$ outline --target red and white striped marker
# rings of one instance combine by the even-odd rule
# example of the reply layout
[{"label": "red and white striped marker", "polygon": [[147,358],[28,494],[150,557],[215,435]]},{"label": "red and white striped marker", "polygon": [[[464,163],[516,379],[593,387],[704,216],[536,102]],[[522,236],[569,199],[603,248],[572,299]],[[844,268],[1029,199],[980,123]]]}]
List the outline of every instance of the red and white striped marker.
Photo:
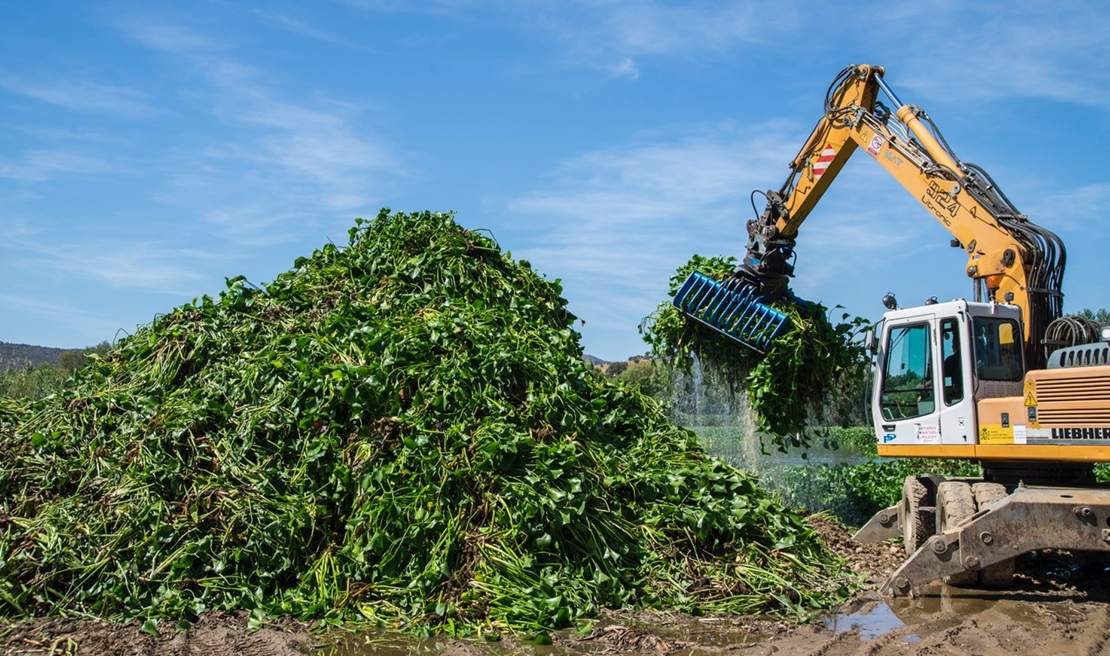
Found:
[{"label": "red and white striped marker", "polygon": [[823,150],[814,163],[812,168],[815,181],[819,180],[835,157],[836,152],[831,145],[826,145],[825,149]]}]

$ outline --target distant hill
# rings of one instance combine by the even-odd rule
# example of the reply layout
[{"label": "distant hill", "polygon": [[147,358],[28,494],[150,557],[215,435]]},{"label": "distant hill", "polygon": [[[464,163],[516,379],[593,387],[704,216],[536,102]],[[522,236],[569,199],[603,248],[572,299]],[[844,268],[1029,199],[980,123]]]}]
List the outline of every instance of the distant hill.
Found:
[{"label": "distant hill", "polygon": [[59,357],[66,349],[0,342],[0,371],[21,368],[28,366],[36,367],[42,364],[47,363],[54,366],[58,365]]},{"label": "distant hill", "polygon": [[584,354],[583,357],[585,360],[595,366],[600,366],[606,363],[606,361],[594,356],[588,354]]}]

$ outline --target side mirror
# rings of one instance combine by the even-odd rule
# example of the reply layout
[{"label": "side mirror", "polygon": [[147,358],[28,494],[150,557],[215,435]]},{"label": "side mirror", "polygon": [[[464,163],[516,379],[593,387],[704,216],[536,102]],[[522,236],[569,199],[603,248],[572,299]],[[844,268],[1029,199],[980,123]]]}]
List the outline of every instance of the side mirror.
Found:
[{"label": "side mirror", "polygon": [[873,329],[869,329],[865,331],[863,339],[864,347],[868,353],[873,355],[875,352],[875,334]]}]

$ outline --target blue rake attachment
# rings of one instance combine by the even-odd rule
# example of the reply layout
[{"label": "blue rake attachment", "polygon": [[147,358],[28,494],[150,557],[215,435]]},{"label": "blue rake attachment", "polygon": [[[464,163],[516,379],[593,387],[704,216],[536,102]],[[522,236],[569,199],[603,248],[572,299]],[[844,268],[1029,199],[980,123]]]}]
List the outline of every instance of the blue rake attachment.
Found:
[{"label": "blue rake attachment", "polygon": [[788,315],[761,302],[761,298],[752,287],[741,284],[721,283],[695,270],[688,278],[674,297],[673,304],[686,315],[759,352],[766,353],[772,341],[789,326]]}]

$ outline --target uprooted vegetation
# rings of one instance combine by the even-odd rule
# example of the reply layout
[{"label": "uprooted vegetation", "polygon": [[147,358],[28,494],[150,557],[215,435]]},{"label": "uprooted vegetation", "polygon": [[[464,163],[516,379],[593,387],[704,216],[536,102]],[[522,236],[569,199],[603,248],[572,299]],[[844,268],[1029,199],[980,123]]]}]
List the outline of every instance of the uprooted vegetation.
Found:
[{"label": "uprooted vegetation", "polygon": [[[862,401],[862,382],[867,360],[863,347],[855,337],[868,322],[842,313],[841,321],[834,324],[827,316],[826,308],[817,303],[782,300],[773,305],[790,317],[788,329],[775,339],[765,354],[754,351],[700,322],[688,317],[670,302],[664,302],[641,324],[641,333],[655,355],[671,366],[688,374],[693,373],[696,362],[710,380],[744,394],[761,440],[766,439],[779,448],[808,447],[811,427],[824,425],[830,411],[843,416]],[[718,281],[730,278],[737,264],[733,258],[719,257],[708,258],[695,255],[671,277],[669,294],[673,298],[690,273],[697,270]]]},{"label": "uprooted vegetation", "polygon": [[691,611],[802,613],[843,599],[846,572],[809,526],[762,491],[751,476],[704,455],[693,434],[670,423],[656,403],[630,387],[608,381],[586,364],[559,285],[505,254],[491,238],[460,228],[449,214],[382,212],[374,221],[357,221],[346,247],[326,245],[262,288],[236,277],[217,298],[204,297],[161,316],[82,368],[64,390],[33,404],[0,404],[0,614],[14,618],[70,611],[111,617],[192,618],[207,610],[251,610],[258,618],[275,615],[373,622],[396,628],[471,631],[554,628],[609,608],[665,608]]}]

